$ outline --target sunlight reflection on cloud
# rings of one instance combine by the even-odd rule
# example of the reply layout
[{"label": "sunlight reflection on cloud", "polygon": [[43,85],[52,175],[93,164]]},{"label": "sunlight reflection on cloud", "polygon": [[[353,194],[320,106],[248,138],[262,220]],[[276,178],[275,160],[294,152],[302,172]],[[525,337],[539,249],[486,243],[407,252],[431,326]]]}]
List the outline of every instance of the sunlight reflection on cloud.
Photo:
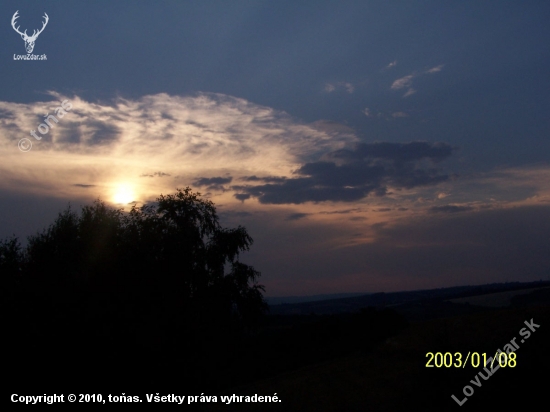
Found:
[{"label": "sunlight reflection on cloud", "polygon": [[[16,168],[18,180],[25,180],[24,175],[32,171],[44,171],[31,177],[36,183],[42,182],[58,193],[60,185],[75,188],[74,183],[102,186],[114,181],[132,180],[141,175],[162,172],[176,177],[164,180],[166,190],[175,184],[189,184],[198,177],[228,173],[236,175],[288,175],[305,160],[344,147],[358,140],[351,132],[324,131],[320,126],[301,123],[285,113],[230,96],[204,93],[190,97],[170,96],[166,94],[149,95],[135,100],[119,98],[109,104],[86,101],[77,96],[69,97],[50,92],[57,100],[70,99],[74,109],[60,122],[54,126],[46,138],[34,144],[33,150],[25,156],[17,149],[17,141],[38,125],[42,116],[59,103],[55,102],[37,102],[26,104],[0,102],[2,114],[0,146],[5,154],[1,173],[10,174]],[[148,191],[142,187],[140,195],[146,196]],[[10,186],[9,181],[3,180],[3,187]]]}]

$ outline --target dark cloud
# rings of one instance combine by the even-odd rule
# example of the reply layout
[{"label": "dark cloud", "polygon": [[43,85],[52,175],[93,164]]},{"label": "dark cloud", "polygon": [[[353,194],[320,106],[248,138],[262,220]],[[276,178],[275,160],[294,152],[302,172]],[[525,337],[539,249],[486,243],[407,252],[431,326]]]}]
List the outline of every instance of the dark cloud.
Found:
[{"label": "dark cloud", "polygon": [[293,173],[299,177],[284,179],[286,178],[248,176],[245,181],[266,183],[254,186],[239,186],[234,188],[258,198],[261,203],[277,204],[331,201],[351,202],[359,200],[371,193],[378,196],[387,195],[388,186],[408,189],[420,186],[434,185],[447,180],[451,177],[433,166],[451,155],[454,149],[445,143],[411,142],[409,143],[382,143],[360,144],[354,149],[339,150],[328,154],[324,160],[306,163]]},{"label": "dark cloud", "polygon": [[350,202],[359,200],[375,188],[367,190],[363,188],[329,187],[315,187],[312,179],[306,178],[290,179],[283,184],[275,185],[271,184],[265,185],[246,187],[244,189],[253,196],[257,197],[261,203],[268,204],[281,204],[292,203],[297,204],[304,203],[309,201],[318,202],[330,200]]},{"label": "dark cloud", "polygon": [[251,197],[251,195],[250,194],[242,193],[236,193],[238,194],[234,194],[234,197],[239,200],[243,201],[243,202]]},{"label": "dark cloud", "polygon": [[85,184],[75,184],[72,186],[84,188],[89,188],[94,187],[97,185]]},{"label": "dark cloud", "polygon": [[353,213],[360,212],[363,210],[359,208],[351,208],[353,209],[348,209],[332,211],[323,211],[318,213],[321,214],[325,214],[329,215],[334,214],[348,214]]},{"label": "dark cloud", "polygon": [[232,177],[226,177],[228,178],[220,177],[206,178],[202,177],[194,181],[194,184],[198,186],[205,186],[218,185],[230,183],[232,181]]},{"label": "dark cloud", "polygon": [[305,218],[310,214],[307,213],[294,213],[287,216],[286,220],[292,221],[295,220],[299,220]]},{"label": "dark cloud", "polygon": [[445,206],[435,206],[430,208],[429,211],[433,213],[456,213],[470,211],[474,209],[473,207],[469,206],[443,205]]},{"label": "dark cloud", "polygon": [[143,174],[139,176],[141,177],[162,177],[171,176],[170,174],[162,172],[155,172],[151,174]]},{"label": "dark cloud", "polygon": [[208,190],[226,191],[227,189],[223,185],[231,182],[233,178],[231,177],[218,177],[208,178],[202,177],[195,180],[193,184],[197,186],[207,187]]},{"label": "dark cloud", "polygon": [[275,177],[271,176],[265,177],[258,177],[254,175],[252,176],[246,176],[241,179],[244,181],[251,182],[255,182],[276,183],[283,183],[283,182],[288,179],[284,177]]}]

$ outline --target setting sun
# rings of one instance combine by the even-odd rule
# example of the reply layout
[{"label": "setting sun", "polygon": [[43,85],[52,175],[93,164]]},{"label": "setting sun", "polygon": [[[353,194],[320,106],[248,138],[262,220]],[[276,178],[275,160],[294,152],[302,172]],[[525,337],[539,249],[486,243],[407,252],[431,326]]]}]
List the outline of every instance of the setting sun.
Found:
[{"label": "setting sun", "polygon": [[135,192],[132,186],[126,183],[121,183],[116,186],[114,190],[113,197],[113,202],[117,204],[127,204],[135,200]]}]

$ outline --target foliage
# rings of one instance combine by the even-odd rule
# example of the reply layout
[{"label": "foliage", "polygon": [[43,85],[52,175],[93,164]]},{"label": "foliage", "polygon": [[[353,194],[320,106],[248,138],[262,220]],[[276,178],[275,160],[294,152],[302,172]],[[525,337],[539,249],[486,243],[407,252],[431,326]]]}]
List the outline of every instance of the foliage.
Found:
[{"label": "foliage", "polygon": [[[59,347],[74,339],[87,341],[85,347],[98,353],[117,352],[121,356],[130,357],[137,352],[162,353],[166,358],[193,361],[193,357],[201,357],[222,339],[238,338],[243,332],[255,329],[267,307],[262,294],[265,288],[257,283],[260,273],[250,266],[240,262],[239,255],[249,249],[253,241],[244,227],[221,228],[214,204],[187,188],[158,198],[156,203],[133,208],[127,213],[109,207],[99,200],[75,213],[69,205],[46,230],[28,238],[28,245],[22,250],[16,238],[0,242],[0,272],[7,277],[16,296],[11,300],[12,312],[19,316],[16,328],[22,328],[22,340],[29,339],[28,331],[20,325],[32,323],[41,339]],[[140,356],[141,362],[147,362],[147,356]]]}]

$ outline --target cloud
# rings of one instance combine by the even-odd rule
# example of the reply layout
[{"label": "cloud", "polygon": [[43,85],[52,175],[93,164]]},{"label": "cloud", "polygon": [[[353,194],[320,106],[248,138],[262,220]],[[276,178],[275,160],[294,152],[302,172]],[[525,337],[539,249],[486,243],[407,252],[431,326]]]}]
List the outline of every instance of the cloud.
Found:
[{"label": "cloud", "polygon": [[409,117],[408,113],[402,111],[394,112],[390,114],[383,113],[379,111],[375,114],[374,111],[369,108],[364,108],[363,112],[367,118],[374,119],[378,119],[389,120],[399,118],[404,118]]},{"label": "cloud", "polygon": [[197,179],[192,183],[196,186],[205,187],[209,190],[213,190],[224,191],[228,190],[222,185],[230,183],[234,179],[231,177],[218,177],[208,178],[202,177]]},{"label": "cloud", "polygon": [[338,214],[349,214],[354,213],[361,212],[364,210],[360,208],[351,208],[353,209],[348,209],[329,211],[322,211],[318,213],[321,214],[325,214],[329,215]]},{"label": "cloud", "polygon": [[355,88],[351,83],[346,83],[345,82],[344,87],[349,94],[350,92],[350,94],[354,92]]},{"label": "cloud", "polygon": [[441,71],[445,64],[442,64],[429,69],[422,72],[414,72],[410,74],[397,79],[393,82],[391,86],[391,90],[399,90],[404,88],[408,88],[407,92],[402,97],[407,97],[412,95],[412,94],[416,93],[416,89],[412,88],[413,79],[417,77],[421,76],[425,74],[433,74]]},{"label": "cloud", "polygon": [[284,177],[273,177],[275,176],[259,177],[258,177],[254,175],[252,176],[244,176],[241,180],[248,182],[258,182],[277,183],[281,183],[287,179]]},{"label": "cloud", "polygon": [[[39,101],[26,104],[0,101],[0,148],[2,155],[0,166],[0,189],[63,197],[81,196],[74,186],[63,184],[68,178],[93,184],[88,196],[109,199],[122,183],[132,187],[139,202],[150,200],[162,192],[173,191],[175,185],[204,184],[204,177],[232,175],[236,181],[243,176],[288,176],[305,162],[359,141],[351,129],[326,122],[305,123],[292,118],[287,113],[222,94],[202,93],[192,96],[149,95],[134,99],[117,98],[106,102],[90,102],[76,95],[68,96],[49,91],[51,101]],[[69,100],[73,107],[38,141],[29,134],[44,121],[44,113],[54,113],[62,100]],[[32,139],[32,150],[23,154],[16,144],[24,137]],[[176,178],[170,179],[144,179],[139,177],[167,177],[166,168]],[[235,200],[230,192],[226,198]]]},{"label": "cloud", "polygon": [[425,73],[430,74],[436,73],[441,71],[444,66],[442,63],[441,65],[434,67],[425,71]]},{"label": "cloud", "polygon": [[206,186],[215,185],[226,184],[231,182],[233,178],[231,177],[223,178],[225,177],[221,177],[205,178],[203,177],[196,180],[195,180],[194,184],[200,186]]},{"label": "cloud", "polygon": [[335,83],[326,83],[324,88],[325,92],[330,93],[341,90],[343,90],[350,94],[354,93],[355,87],[352,83],[346,82],[337,82]]},{"label": "cloud", "polygon": [[443,206],[434,206],[429,209],[430,212],[435,213],[457,213],[470,211],[474,210],[474,208],[470,206],[445,205]]},{"label": "cloud", "polygon": [[398,90],[406,87],[410,87],[412,83],[412,79],[416,76],[415,74],[411,74],[406,76],[405,76],[396,80],[392,83],[391,88],[393,90]]},{"label": "cloud", "polygon": [[164,177],[171,176],[170,174],[162,172],[153,172],[155,173],[145,174],[141,174],[140,177]]},{"label": "cloud", "polygon": [[288,215],[286,219],[287,220],[291,221],[298,220],[306,218],[306,217],[310,215],[307,213],[295,213]]},{"label": "cloud", "polygon": [[394,112],[393,114],[392,112],[392,117],[395,118],[405,118],[410,116],[407,113],[403,112]]},{"label": "cloud", "polygon": [[388,64],[385,68],[385,69],[389,69],[396,66],[397,64],[397,60],[394,60],[394,61]]},{"label": "cloud", "polygon": [[83,188],[88,188],[95,187],[95,185],[85,184],[75,184],[72,186]]},{"label": "cloud", "polygon": [[320,202],[329,201],[350,202],[357,201],[370,194],[381,196],[386,195],[390,187],[399,188],[413,188],[419,186],[435,185],[449,179],[449,175],[443,173],[435,167],[422,165],[423,161],[434,165],[451,156],[453,148],[445,143],[409,142],[411,143],[384,143],[358,144],[352,149],[343,149],[327,154],[324,160],[306,163],[294,172],[295,178],[285,178],[282,182],[262,184],[253,186],[239,186],[238,189],[255,197],[263,204],[299,204],[307,202]]},{"label": "cloud", "polygon": [[250,194],[242,193],[237,193],[233,196],[238,200],[239,200],[243,202],[246,200],[250,199],[251,195]]}]

